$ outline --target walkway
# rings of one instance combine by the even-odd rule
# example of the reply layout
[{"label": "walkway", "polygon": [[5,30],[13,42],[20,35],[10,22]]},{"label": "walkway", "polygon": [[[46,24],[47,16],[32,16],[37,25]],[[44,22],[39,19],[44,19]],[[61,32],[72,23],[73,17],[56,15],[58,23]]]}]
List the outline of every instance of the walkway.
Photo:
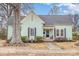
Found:
[{"label": "walkway", "polygon": [[53,43],[48,43],[50,42],[46,43],[47,46],[49,50],[60,50],[62,49]]}]

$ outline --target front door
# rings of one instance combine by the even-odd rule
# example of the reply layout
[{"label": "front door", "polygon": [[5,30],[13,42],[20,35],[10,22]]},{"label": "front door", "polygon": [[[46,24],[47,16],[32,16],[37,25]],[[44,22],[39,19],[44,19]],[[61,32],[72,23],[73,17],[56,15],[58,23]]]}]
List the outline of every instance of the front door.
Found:
[{"label": "front door", "polygon": [[46,30],[46,38],[49,38],[49,30]]}]

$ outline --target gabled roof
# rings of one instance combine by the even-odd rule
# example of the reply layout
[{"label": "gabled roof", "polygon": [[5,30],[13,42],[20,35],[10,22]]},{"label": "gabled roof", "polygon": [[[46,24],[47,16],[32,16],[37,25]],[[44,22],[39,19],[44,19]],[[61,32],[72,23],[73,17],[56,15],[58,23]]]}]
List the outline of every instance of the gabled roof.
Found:
[{"label": "gabled roof", "polygon": [[[72,17],[68,15],[38,15],[45,23],[45,25],[72,25]],[[9,18],[8,25],[12,25],[13,24],[14,16],[12,16]],[[21,20],[26,16],[20,16]]]},{"label": "gabled roof", "polygon": [[45,25],[72,25],[72,17],[68,15],[39,15],[40,18],[44,21],[45,21]]}]

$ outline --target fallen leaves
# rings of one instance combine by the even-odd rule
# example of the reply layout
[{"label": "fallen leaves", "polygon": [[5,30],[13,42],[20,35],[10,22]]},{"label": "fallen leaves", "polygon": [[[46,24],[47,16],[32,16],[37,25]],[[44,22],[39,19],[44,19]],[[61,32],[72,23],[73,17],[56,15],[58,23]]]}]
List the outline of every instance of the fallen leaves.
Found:
[{"label": "fallen leaves", "polygon": [[75,44],[75,42],[55,42],[56,45],[63,49],[79,49]]},{"label": "fallen leaves", "polygon": [[48,49],[48,47],[43,43],[29,43],[28,46],[28,48],[37,49]]}]

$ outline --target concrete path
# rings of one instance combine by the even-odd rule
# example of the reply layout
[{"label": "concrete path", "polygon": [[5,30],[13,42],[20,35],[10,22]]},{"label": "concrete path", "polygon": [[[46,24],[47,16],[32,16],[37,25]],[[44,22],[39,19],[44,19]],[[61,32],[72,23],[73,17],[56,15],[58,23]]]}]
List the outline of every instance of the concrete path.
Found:
[{"label": "concrete path", "polygon": [[53,43],[46,43],[46,45],[47,45],[49,50],[60,50],[62,49]]}]

